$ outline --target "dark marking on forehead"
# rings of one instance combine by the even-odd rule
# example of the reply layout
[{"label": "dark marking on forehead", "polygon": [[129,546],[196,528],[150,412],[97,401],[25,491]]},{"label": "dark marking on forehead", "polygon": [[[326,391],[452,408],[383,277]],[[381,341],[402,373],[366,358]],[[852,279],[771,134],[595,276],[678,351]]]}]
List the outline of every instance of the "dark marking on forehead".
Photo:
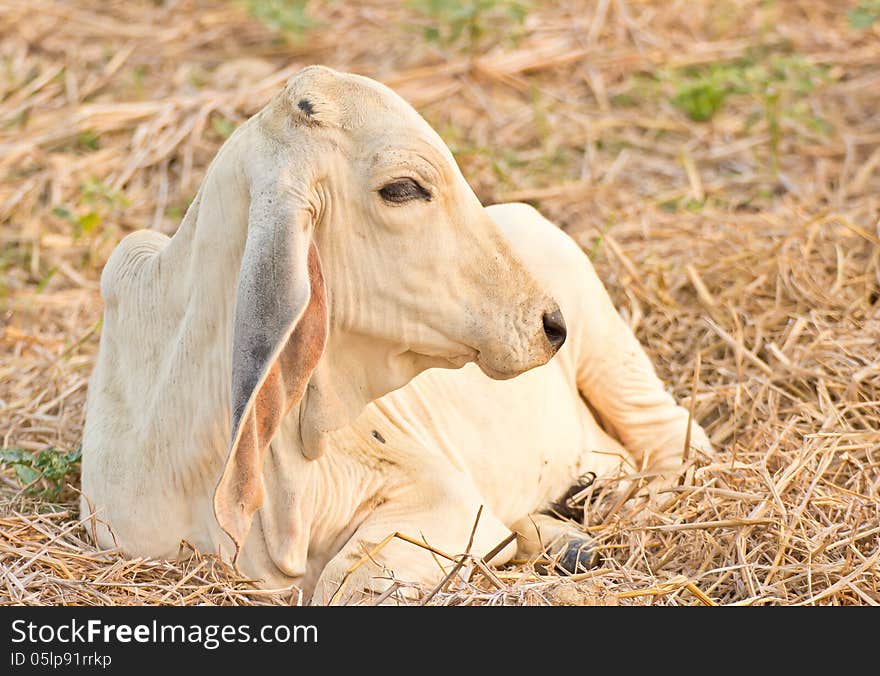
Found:
[{"label": "dark marking on forehead", "polygon": [[314,106],[309,100],[304,98],[299,100],[297,104],[298,108],[303,111],[306,115],[310,116],[314,114]]},{"label": "dark marking on forehead", "polygon": [[376,440],[383,444],[385,443],[385,439],[378,431],[374,430],[373,430],[371,434]]}]

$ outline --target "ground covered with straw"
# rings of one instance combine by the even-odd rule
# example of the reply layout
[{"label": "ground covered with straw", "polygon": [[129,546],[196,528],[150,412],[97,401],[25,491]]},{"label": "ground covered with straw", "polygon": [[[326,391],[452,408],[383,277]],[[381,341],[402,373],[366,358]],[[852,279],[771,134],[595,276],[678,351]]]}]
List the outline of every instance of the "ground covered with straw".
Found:
[{"label": "ground covered with straw", "polygon": [[101,331],[100,270],[115,243],[130,230],[147,227],[173,233],[215,151],[235,126],[261,107],[291,73],[315,62],[384,80],[415,105],[445,138],[483,203],[516,200],[532,202],[581,243],[673,393],[694,412],[716,446],[712,457],[689,454],[677,485],[652,501],[619,502],[613,481],[597,482],[582,497],[583,522],[602,550],[599,568],[568,579],[527,562],[492,571],[470,560],[428,600],[432,604],[794,604],[877,605],[880,601],[880,278],[878,266],[880,183],[880,5],[874,0],[675,0],[358,2],[0,0],[0,454],[0,604],[298,604],[297,590],[259,590],[215,558],[197,553],[182,563],[131,559],[95,548],[77,516],[78,461],[84,398]]}]

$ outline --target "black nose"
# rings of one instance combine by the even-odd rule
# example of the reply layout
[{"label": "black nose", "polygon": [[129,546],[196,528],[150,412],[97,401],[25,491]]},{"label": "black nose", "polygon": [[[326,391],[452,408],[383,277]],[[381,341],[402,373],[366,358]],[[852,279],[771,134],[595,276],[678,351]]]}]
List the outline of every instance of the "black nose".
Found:
[{"label": "black nose", "polygon": [[567,332],[563,316],[558,309],[550,313],[543,314],[543,329],[548,340],[556,352],[560,349],[566,340]]}]

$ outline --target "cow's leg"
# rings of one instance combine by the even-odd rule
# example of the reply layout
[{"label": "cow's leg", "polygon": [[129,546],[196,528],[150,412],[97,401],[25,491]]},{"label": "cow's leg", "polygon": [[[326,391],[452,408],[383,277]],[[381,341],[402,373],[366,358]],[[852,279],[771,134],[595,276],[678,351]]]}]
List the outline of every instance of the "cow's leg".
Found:
[{"label": "cow's leg", "polygon": [[[383,518],[378,514],[360,527],[337,555],[330,560],[320,575],[311,600],[312,604],[327,605],[369,604],[374,602],[393,585],[398,584],[397,594],[408,599],[416,599],[444,578],[466,550],[473,524],[461,519],[462,513],[425,513],[403,521]],[[470,552],[474,557],[482,557],[509,536],[510,531],[494,518],[482,514]],[[496,565],[509,560],[515,552],[515,544],[511,542],[490,561]],[[442,535],[437,532],[441,523],[445,531]]]},{"label": "cow's leg", "polygon": [[549,567],[559,572],[575,573],[588,571],[597,561],[596,549],[592,538],[572,524],[546,514],[531,514],[514,523],[511,528],[517,535],[516,559],[535,560],[541,558],[549,559]]},{"label": "cow's leg", "polygon": [[[469,553],[475,557],[484,557],[511,535],[510,530],[486,507],[469,476],[453,467],[445,458],[423,457],[410,467],[404,468],[382,495],[379,506],[370,513],[340,550],[326,565],[319,576],[312,598],[314,604],[371,603],[396,582],[400,583],[399,592],[402,596],[418,597],[420,593],[441,581],[462,554],[468,551],[468,544],[473,532]],[[511,540],[488,563],[499,565],[511,559],[516,552],[516,544]]]}]

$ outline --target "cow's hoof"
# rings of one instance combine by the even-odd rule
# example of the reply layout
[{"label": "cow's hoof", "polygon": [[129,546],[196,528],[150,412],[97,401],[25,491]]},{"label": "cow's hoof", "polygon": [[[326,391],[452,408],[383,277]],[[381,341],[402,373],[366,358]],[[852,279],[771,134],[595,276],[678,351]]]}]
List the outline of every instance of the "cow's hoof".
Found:
[{"label": "cow's hoof", "polygon": [[587,572],[598,564],[599,558],[594,542],[589,537],[573,537],[563,541],[556,547],[552,548],[551,558],[552,566],[556,572],[571,574]]}]

